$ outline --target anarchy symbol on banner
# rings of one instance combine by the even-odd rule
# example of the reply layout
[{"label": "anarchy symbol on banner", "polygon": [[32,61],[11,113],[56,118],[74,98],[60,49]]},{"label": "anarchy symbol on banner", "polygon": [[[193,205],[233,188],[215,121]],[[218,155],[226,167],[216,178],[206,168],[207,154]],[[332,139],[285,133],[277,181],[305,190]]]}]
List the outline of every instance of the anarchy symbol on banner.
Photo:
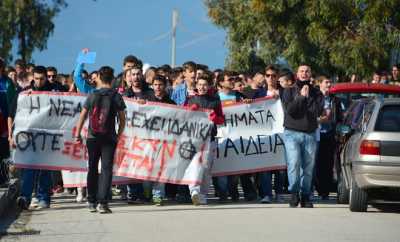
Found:
[{"label": "anarchy symbol on banner", "polygon": [[192,159],[196,153],[196,148],[193,144],[191,140],[190,140],[182,143],[179,148],[179,153],[181,157],[188,160],[192,160]]}]

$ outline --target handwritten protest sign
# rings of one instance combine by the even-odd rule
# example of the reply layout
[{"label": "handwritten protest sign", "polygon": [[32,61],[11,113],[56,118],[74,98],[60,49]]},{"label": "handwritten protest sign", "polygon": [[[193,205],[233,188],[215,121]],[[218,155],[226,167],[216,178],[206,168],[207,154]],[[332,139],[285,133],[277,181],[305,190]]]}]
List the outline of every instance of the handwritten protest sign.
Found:
[{"label": "handwritten protest sign", "polygon": [[[203,111],[190,111],[176,106],[151,103],[140,105],[129,99],[125,99],[127,106],[127,121],[126,128],[118,143],[114,163],[114,175],[146,180],[184,184],[196,184],[201,183],[203,170],[207,163],[210,136],[213,125],[208,118],[208,113]],[[73,143],[73,135],[77,121],[85,99],[84,95],[65,93],[38,93],[26,94],[19,95],[17,114],[15,120],[15,129],[14,136],[17,147],[14,157],[17,167],[59,170],[86,171],[87,151],[85,145]]]},{"label": "handwritten protest sign", "polygon": [[223,110],[225,117],[225,124],[218,128],[218,139],[217,159],[214,163],[212,173],[217,176],[248,173],[262,171],[284,169],[286,166],[284,157],[284,143],[281,135],[283,132],[283,112],[281,103],[279,99],[265,98],[261,98],[250,104],[237,103],[235,104],[224,105]]}]

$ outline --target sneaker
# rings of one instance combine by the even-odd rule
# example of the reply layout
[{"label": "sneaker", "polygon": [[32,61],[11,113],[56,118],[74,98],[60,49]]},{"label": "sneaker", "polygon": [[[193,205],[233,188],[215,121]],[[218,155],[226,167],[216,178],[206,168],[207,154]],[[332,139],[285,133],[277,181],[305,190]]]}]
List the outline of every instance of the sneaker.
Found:
[{"label": "sneaker", "polygon": [[32,208],[36,208],[37,207],[39,202],[37,198],[35,197],[34,196],[31,200],[30,207]]},{"label": "sneaker", "polygon": [[276,202],[281,203],[285,202],[285,199],[283,195],[281,194],[277,194],[275,198]]},{"label": "sneaker", "polygon": [[266,196],[262,199],[261,200],[260,202],[264,204],[271,203],[272,201],[271,197],[270,196]]},{"label": "sneaker", "polygon": [[199,195],[199,205],[205,205],[209,204],[207,203],[207,199],[206,195],[200,194]]},{"label": "sneaker", "polygon": [[296,193],[292,193],[291,195],[291,199],[289,203],[289,206],[292,208],[294,208],[298,206],[299,202],[299,195]]},{"label": "sneaker", "polygon": [[128,197],[126,193],[121,193],[120,195],[120,199],[125,201],[128,200]]},{"label": "sneaker", "polygon": [[76,197],[76,202],[78,203],[82,203],[83,201],[83,194],[82,193],[78,193],[78,195]]},{"label": "sneaker", "polygon": [[97,207],[97,211],[102,214],[112,213],[111,209],[109,208],[108,204],[99,204]]},{"label": "sneaker", "polygon": [[300,203],[302,208],[313,208],[313,204],[310,200],[309,196],[303,196],[301,197],[301,201]]},{"label": "sneaker", "polygon": [[193,191],[191,197],[191,198],[193,205],[197,206],[200,205],[200,195],[197,191]]},{"label": "sneaker", "polygon": [[16,203],[17,201],[17,205],[20,209],[24,210],[28,210],[29,208],[28,204],[25,198],[20,196],[20,197],[17,198]]},{"label": "sneaker", "polygon": [[88,207],[89,211],[93,213],[96,212],[97,212],[96,205],[95,203],[88,203]]},{"label": "sneaker", "polygon": [[50,208],[50,207],[49,203],[48,203],[44,201],[41,201],[37,204],[39,205],[35,208],[38,210],[40,210]]},{"label": "sneaker", "polygon": [[154,205],[158,206],[162,206],[163,205],[163,201],[162,198],[157,197],[153,197],[153,201]]}]

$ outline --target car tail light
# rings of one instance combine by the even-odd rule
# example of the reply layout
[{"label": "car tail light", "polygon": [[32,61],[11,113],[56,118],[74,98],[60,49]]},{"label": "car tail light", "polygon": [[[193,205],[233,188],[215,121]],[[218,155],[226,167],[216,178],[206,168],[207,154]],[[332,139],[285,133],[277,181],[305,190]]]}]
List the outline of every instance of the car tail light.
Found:
[{"label": "car tail light", "polygon": [[363,155],[380,155],[380,143],[379,141],[369,140],[364,140],[361,142],[360,149],[360,154]]}]

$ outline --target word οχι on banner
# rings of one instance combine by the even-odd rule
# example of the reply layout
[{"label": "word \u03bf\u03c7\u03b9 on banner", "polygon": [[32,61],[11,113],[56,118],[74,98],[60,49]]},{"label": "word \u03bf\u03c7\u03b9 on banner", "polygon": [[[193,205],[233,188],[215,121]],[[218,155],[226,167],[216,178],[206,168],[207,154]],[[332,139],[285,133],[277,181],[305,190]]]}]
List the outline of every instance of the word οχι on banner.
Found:
[{"label": "word \u03bf\u03c7\u03b9 on banner", "polygon": [[267,97],[255,100],[254,102],[249,104],[239,103],[224,105],[223,110],[225,117],[225,124],[218,127],[218,134],[217,139],[218,143],[217,154],[217,159],[214,163],[212,171],[213,175],[218,176],[237,174],[242,174],[263,171],[285,169],[286,167],[284,143],[282,136],[283,130],[283,112],[282,105],[280,100]]},{"label": "word \u03bf\u03c7\u03b9 on banner", "polygon": [[[183,184],[201,184],[203,170],[207,165],[210,137],[213,124],[208,118],[208,112],[202,111],[190,111],[184,108],[176,106],[149,102],[144,105],[139,104],[130,99],[125,99],[127,119],[125,130],[118,143],[114,161],[114,175],[145,180]],[[87,171],[86,163],[88,158],[86,146],[73,141],[73,137],[78,119],[86,97],[80,94],[40,92],[20,93],[15,123],[14,139],[17,147],[14,156],[16,166],[24,168],[79,171]],[[83,132],[87,132],[87,121],[83,130]]]}]

